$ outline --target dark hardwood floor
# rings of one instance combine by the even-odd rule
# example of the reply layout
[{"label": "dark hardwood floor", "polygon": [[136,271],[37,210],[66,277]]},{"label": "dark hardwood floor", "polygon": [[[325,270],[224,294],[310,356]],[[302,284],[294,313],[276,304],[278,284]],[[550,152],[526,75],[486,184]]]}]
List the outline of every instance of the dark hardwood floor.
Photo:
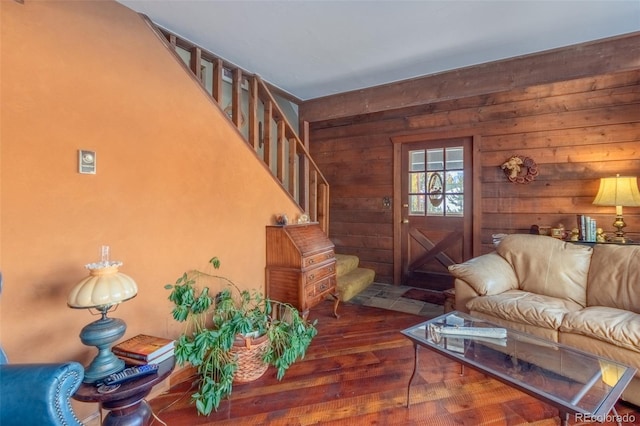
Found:
[{"label": "dark hardwood floor", "polygon": [[[468,368],[461,377],[459,365],[426,349],[420,350],[419,373],[412,384],[410,408],[406,408],[407,387],[413,367],[414,356],[413,345],[398,332],[427,318],[419,316],[352,304],[340,304],[341,319],[332,317],[332,301],[325,301],[311,311],[310,318],[318,320],[318,335],[314,340],[304,360],[293,365],[280,383],[276,380],[274,368],[270,368],[263,377],[252,383],[235,385],[231,400],[223,401],[218,411],[208,417],[198,416],[195,407],[190,403],[191,381],[174,377],[170,391],[149,401],[154,413],[169,426],[219,425],[451,425],[517,425],[521,424],[556,425],[561,423],[554,408]],[[631,424],[640,424],[640,410],[619,402],[616,407],[619,415],[633,420]],[[154,419],[153,426],[162,425]]]}]

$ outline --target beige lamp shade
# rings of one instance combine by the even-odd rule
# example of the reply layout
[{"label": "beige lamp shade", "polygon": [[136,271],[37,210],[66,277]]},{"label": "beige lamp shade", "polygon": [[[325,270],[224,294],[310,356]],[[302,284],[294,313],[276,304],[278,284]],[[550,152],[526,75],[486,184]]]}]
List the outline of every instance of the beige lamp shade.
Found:
[{"label": "beige lamp shade", "polygon": [[89,308],[106,307],[120,303],[136,296],[137,292],[137,286],[132,278],[118,271],[119,266],[121,266],[122,262],[111,261],[113,262],[104,262],[94,263],[86,265],[90,272],[90,275],[79,282],[72,290],[68,297],[67,303],[70,308]]},{"label": "beige lamp shade", "polygon": [[628,176],[619,176],[613,177],[601,178],[598,192],[593,202],[594,205],[611,206],[621,206],[623,207],[640,206],[640,192],[638,188],[637,178]]}]

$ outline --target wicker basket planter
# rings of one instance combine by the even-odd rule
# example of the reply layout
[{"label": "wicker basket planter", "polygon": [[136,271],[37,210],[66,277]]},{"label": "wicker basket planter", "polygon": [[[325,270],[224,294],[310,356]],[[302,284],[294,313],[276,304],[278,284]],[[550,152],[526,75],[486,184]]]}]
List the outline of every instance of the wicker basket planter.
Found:
[{"label": "wicker basket planter", "polygon": [[[215,274],[195,270],[186,272],[176,280],[175,284],[169,284],[164,287],[171,291],[168,299],[174,303],[172,315],[176,321],[185,323],[185,330],[176,341],[175,356],[178,365],[190,364],[198,369],[194,383],[198,388],[191,396],[199,414],[206,416],[218,408],[223,400],[230,396],[234,385],[253,381],[264,375],[270,365],[276,367],[276,378],[280,381],[291,364],[302,358],[316,333],[315,322],[309,323],[292,305],[268,299],[258,290],[242,290],[227,278]],[[220,267],[219,259],[215,257],[209,261],[214,270]]]},{"label": "wicker basket planter", "polygon": [[238,366],[234,378],[234,383],[244,383],[256,380],[262,376],[268,370],[268,364],[262,361],[263,355],[269,344],[268,335],[264,335],[257,338],[246,338],[241,336],[237,336],[230,352],[237,357],[237,362]]}]

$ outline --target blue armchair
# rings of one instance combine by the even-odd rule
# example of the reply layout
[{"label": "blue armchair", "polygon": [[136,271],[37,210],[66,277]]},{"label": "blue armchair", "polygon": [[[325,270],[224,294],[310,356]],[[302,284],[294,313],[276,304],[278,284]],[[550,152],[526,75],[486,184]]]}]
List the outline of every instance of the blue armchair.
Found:
[{"label": "blue armchair", "polygon": [[60,364],[8,364],[4,353],[0,348],[0,425],[4,426],[45,425],[57,426],[82,425],[75,415],[70,402],[70,398],[81,385],[84,373],[82,365],[76,362],[71,362]]},{"label": "blue armchair", "polygon": [[[70,399],[82,383],[84,375],[84,368],[80,363],[72,362],[53,364],[9,364],[5,353],[0,346],[0,426],[23,426],[27,425],[54,426],[83,425],[75,415],[71,406]],[[2,289],[2,277],[0,273],[0,293]]]}]

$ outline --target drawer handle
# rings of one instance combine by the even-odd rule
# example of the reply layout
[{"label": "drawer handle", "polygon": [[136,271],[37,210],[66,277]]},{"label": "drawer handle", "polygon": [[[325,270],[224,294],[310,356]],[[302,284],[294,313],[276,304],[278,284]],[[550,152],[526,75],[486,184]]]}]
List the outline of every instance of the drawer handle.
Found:
[{"label": "drawer handle", "polygon": [[334,272],[334,268],[332,267],[330,267],[329,270],[329,272]]},{"label": "drawer handle", "polygon": [[314,274],[310,274],[308,278],[310,279],[308,280],[313,280],[314,278]]},{"label": "drawer handle", "polygon": [[320,286],[320,290],[322,291],[326,289],[327,287],[327,285],[325,284],[321,284]]},{"label": "drawer handle", "polygon": [[308,264],[313,264],[314,263],[314,259],[309,259],[308,262]]}]

